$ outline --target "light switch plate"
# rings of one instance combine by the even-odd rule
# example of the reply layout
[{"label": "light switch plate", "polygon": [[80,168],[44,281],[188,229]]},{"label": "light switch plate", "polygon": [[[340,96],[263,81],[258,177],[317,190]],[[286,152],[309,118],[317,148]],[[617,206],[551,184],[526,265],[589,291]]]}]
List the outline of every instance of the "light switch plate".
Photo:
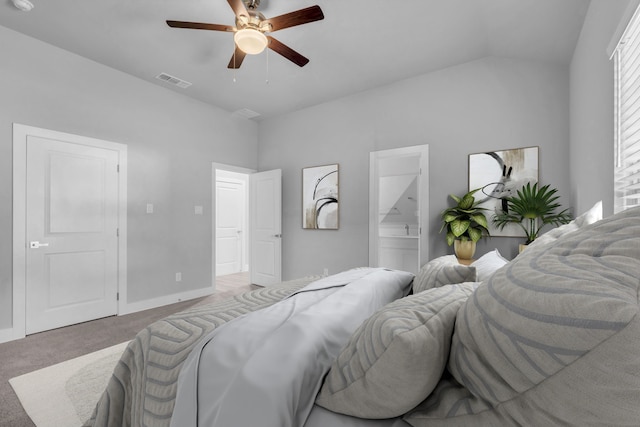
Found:
[{"label": "light switch plate", "polygon": [[149,214],[153,213],[154,212],[154,208],[153,204],[149,203],[147,203],[146,208],[146,213]]},{"label": "light switch plate", "polygon": [[203,215],[203,206],[196,205],[194,208],[195,212],[195,215]]}]

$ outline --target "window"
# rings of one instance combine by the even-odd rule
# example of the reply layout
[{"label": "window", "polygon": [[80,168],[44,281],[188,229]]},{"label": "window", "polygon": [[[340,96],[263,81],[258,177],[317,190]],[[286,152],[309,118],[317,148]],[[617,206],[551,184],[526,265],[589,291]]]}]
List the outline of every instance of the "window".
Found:
[{"label": "window", "polygon": [[634,206],[640,206],[640,12],[636,9],[615,50],[613,56],[615,63],[615,146],[614,212],[619,212]]}]

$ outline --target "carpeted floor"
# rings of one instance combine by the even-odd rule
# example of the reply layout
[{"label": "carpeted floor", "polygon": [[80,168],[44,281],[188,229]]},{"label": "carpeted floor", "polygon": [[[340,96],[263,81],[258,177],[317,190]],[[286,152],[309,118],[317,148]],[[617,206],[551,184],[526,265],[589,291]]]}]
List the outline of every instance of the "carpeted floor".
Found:
[{"label": "carpeted floor", "polygon": [[238,279],[217,280],[217,291],[208,297],[187,301],[123,316],[115,316],[31,335],[23,339],[0,344],[0,427],[34,427],[33,423],[23,409],[8,380],[14,377],[21,375],[67,360],[90,353],[133,339],[137,332],[155,321],[174,313],[199,304],[204,304],[225,299],[256,287],[249,285],[245,275],[240,275]]}]

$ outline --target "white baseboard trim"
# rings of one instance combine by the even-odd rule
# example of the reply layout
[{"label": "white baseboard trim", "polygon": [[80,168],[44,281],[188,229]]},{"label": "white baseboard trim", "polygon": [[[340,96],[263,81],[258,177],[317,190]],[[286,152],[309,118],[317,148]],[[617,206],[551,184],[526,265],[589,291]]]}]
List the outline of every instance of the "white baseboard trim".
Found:
[{"label": "white baseboard trim", "polygon": [[5,329],[1,329],[0,332],[0,343],[8,342],[22,338],[24,338],[24,335],[20,334],[21,335],[16,335],[16,331],[12,328],[7,328]]},{"label": "white baseboard trim", "polygon": [[[174,294],[128,304],[124,305],[124,309],[117,315],[124,315],[175,303],[211,295],[215,289],[212,285],[205,288]],[[24,334],[17,334],[15,328],[10,328],[0,329],[0,344],[3,343],[19,339],[24,338]]]},{"label": "white baseboard trim", "polygon": [[179,293],[131,303],[127,303],[123,308],[118,315],[124,315],[155,308],[175,303],[211,295],[215,289],[212,285],[205,288]]}]

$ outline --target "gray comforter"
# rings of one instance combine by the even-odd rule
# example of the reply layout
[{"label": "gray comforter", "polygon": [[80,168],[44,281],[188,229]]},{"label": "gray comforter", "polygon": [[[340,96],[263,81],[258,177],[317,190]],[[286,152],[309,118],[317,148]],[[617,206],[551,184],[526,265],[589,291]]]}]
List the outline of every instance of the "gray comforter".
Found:
[{"label": "gray comforter", "polygon": [[140,332],[129,344],[117,365],[108,384],[97,405],[91,418],[85,422],[84,426],[141,426],[164,427],[169,425],[174,406],[178,377],[182,364],[193,348],[203,336],[223,324],[242,315],[267,307],[285,298],[309,283],[320,278],[316,276],[284,282],[270,288],[262,288],[241,294],[220,302],[199,306],[170,316],[152,324]]},{"label": "gray comforter", "polygon": [[248,314],[214,330],[197,345],[183,366],[178,385],[178,392],[171,427],[199,426],[226,427],[233,425],[286,427],[303,426],[310,413],[323,378],[334,360],[355,329],[376,310],[408,293],[413,277],[411,273],[371,268],[352,270],[314,282],[294,295],[260,311]]}]

